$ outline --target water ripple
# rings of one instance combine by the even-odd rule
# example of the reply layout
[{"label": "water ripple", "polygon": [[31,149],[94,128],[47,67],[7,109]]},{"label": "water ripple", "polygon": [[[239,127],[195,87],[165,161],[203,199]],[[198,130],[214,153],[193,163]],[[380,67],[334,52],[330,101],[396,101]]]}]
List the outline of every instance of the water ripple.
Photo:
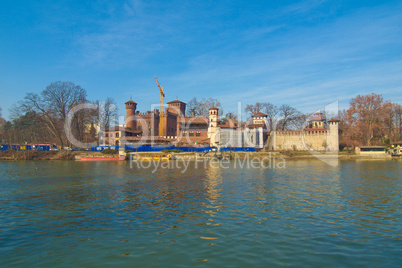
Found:
[{"label": "water ripple", "polygon": [[360,162],[346,161],[334,169],[318,161],[290,161],[285,169],[251,169],[204,167],[192,168],[184,174],[179,170],[159,170],[155,173],[139,169],[130,169],[128,163],[87,163],[60,161],[56,162],[0,162],[0,266],[6,266],[126,266],[171,265],[180,266],[199,265],[228,266],[377,266],[399,266],[401,262],[401,210],[402,168],[399,162]]}]

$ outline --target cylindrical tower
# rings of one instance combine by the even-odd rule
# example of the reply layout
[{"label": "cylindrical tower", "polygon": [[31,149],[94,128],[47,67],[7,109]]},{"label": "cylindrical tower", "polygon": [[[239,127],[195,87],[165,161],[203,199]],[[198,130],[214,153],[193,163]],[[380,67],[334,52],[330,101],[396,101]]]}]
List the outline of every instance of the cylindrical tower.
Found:
[{"label": "cylindrical tower", "polygon": [[131,100],[125,103],[126,111],[126,127],[130,129],[135,130],[136,128],[136,123],[135,116],[137,103]]}]

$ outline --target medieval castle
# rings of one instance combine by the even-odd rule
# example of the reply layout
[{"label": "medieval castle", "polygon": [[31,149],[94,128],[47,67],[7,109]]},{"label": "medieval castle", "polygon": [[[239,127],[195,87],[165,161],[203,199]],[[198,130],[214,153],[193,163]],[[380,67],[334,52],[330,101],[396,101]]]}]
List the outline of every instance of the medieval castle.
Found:
[{"label": "medieval castle", "polygon": [[[138,104],[132,100],[125,102],[126,112],[126,124],[108,129],[104,131],[103,144],[119,146],[125,144],[135,144],[140,142],[144,144],[173,144],[179,146],[205,146],[228,147],[253,147],[257,149],[278,150],[302,150],[339,151],[338,127],[339,119],[325,120],[322,113],[315,113],[308,121],[307,127],[300,131],[267,131],[267,115],[260,112],[254,113],[251,117],[251,124],[240,124],[231,119],[222,123],[219,116],[219,109],[215,107],[209,108],[209,117],[195,116],[186,116],[186,103],[176,100],[167,103],[163,117],[157,109],[143,113],[136,110]],[[163,118],[162,136],[158,136],[161,118]]]}]

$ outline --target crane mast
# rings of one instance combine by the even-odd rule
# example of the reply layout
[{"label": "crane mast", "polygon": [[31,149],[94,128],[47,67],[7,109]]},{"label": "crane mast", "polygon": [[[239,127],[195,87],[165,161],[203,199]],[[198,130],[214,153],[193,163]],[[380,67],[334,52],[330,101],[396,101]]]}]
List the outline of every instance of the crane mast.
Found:
[{"label": "crane mast", "polygon": [[158,83],[157,77],[154,77],[155,80],[158,87],[160,91],[160,111],[159,128],[159,135],[160,137],[164,136],[163,133],[164,120],[163,103],[165,95],[163,90],[163,86]]}]

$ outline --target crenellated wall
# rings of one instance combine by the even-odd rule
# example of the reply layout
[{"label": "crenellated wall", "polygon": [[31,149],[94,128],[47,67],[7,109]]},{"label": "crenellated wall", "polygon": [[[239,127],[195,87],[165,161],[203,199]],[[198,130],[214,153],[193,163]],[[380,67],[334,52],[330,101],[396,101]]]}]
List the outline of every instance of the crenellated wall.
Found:
[{"label": "crenellated wall", "polygon": [[338,151],[339,149],[338,135],[337,128],[337,124],[335,125],[328,131],[327,130],[307,131],[272,131],[270,137],[268,147],[271,150],[293,150],[300,151],[309,150],[309,149],[322,151],[326,150],[331,151]]}]

